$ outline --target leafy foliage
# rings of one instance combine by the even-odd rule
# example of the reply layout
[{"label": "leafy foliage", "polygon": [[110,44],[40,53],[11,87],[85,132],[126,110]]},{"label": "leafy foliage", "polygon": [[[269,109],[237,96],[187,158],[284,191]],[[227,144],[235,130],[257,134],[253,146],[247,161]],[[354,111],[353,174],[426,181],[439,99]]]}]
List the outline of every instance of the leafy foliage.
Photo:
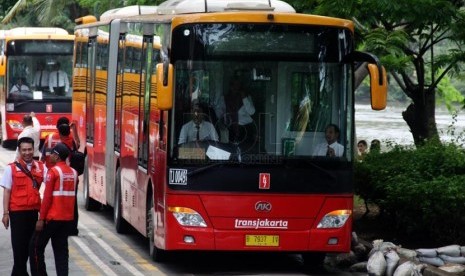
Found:
[{"label": "leafy foliage", "polygon": [[465,233],[461,230],[465,228],[465,219],[463,215],[465,209],[465,151],[461,147],[451,143],[445,144],[430,142],[417,149],[397,146],[388,152],[376,154],[368,154],[363,162],[356,164],[356,191],[363,199],[376,204],[383,210],[383,214],[395,227],[400,234],[428,237],[439,242],[454,242],[465,243]]},{"label": "leafy foliage", "polygon": [[[403,115],[413,135],[415,143],[419,145],[426,139],[437,137],[437,131],[434,114],[436,90],[444,78],[458,73],[462,70],[465,58],[463,46],[465,42],[465,1],[449,0],[414,0],[410,1],[396,0],[338,0],[330,1],[318,0],[318,7],[314,10],[319,14],[346,18],[354,21],[356,25],[358,48],[377,54],[392,76],[391,81],[395,81],[407,96],[411,99],[412,103]],[[457,100],[464,105],[464,100],[449,97],[447,101]],[[437,50],[447,42],[447,51]],[[441,93],[446,97],[451,94]]]}]

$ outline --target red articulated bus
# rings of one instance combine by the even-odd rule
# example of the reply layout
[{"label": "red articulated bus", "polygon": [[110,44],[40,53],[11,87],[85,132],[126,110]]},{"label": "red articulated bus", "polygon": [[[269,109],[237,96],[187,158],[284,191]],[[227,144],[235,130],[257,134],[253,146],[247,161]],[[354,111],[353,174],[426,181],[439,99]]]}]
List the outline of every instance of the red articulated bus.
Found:
[{"label": "red articulated bus", "polygon": [[[0,138],[3,147],[15,147],[17,138],[22,130],[22,119],[24,115],[34,111],[41,125],[41,141],[45,139],[47,135],[56,131],[56,122],[58,118],[64,116],[71,118],[72,100],[72,85],[71,81],[74,35],[69,35],[66,30],[59,28],[25,27],[2,31],[0,38],[0,117],[1,131]],[[49,87],[49,75],[57,64],[60,64],[60,69],[68,75],[69,87],[67,93],[52,93]],[[21,80],[21,89],[15,89]]]},{"label": "red articulated bus", "polygon": [[[116,231],[122,234],[130,225],[148,239],[153,260],[160,261],[171,251],[192,250],[235,251],[273,251],[302,253],[306,263],[310,263],[326,252],[349,252],[352,227],[354,143],[354,75],[356,62],[366,62],[370,73],[373,109],[384,109],[386,102],[386,75],[376,56],[355,51],[353,23],[347,20],[295,13],[294,9],[284,2],[276,0],[226,0],[222,1],[186,0],[171,0],[151,9],[150,14],[116,17],[113,10],[111,19],[102,16],[99,22],[86,23],[76,27],[74,83],[80,86],[73,99],[73,119],[80,122],[79,134],[87,149],[87,164],[84,174],[84,195],[87,209],[92,210],[102,205],[113,206]],[[320,156],[314,152],[318,145],[325,142],[325,127],[331,124],[338,125],[341,148],[337,157]],[[231,97],[230,88],[237,85],[243,94],[236,100]]]}]

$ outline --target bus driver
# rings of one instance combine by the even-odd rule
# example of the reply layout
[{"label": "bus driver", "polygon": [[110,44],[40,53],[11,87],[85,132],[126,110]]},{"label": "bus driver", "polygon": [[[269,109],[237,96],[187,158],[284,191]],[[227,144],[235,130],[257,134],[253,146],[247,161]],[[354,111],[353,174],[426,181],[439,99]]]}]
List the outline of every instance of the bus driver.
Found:
[{"label": "bus driver", "polygon": [[203,141],[207,140],[218,141],[218,135],[216,130],[212,123],[203,119],[205,115],[202,109],[199,104],[195,103],[192,108],[192,120],[182,126],[178,142],[178,144],[182,144],[187,142],[198,141]]},{"label": "bus driver", "polygon": [[29,92],[30,92],[30,90],[28,86],[24,84],[23,80],[24,79],[20,77],[15,81],[17,81],[15,85],[14,84],[10,90],[10,93]]}]

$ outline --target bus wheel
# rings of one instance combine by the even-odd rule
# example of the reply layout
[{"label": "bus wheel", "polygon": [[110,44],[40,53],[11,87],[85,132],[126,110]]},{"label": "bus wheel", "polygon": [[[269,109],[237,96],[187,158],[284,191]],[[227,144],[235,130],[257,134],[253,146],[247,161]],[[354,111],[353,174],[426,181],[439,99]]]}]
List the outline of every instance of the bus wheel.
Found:
[{"label": "bus wheel", "polygon": [[304,268],[305,271],[309,271],[314,272],[324,271],[324,260],[326,256],[326,254],[321,252],[310,252],[306,253],[303,253],[302,256]]},{"label": "bus wheel", "polygon": [[121,182],[121,170],[122,169],[118,168],[116,176],[114,203],[113,216],[116,232],[122,234],[127,233],[129,229],[129,225],[126,220],[122,217],[122,203]]},{"label": "bus wheel", "polygon": [[83,194],[85,202],[85,209],[89,211],[93,211],[98,210],[101,205],[100,203],[90,197],[89,189],[89,175],[87,163],[87,158],[86,158],[84,167],[83,178],[84,185],[83,190]]},{"label": "bus wheel", "polygon": [[155,245],[154,239],[155,223],[154,206],[153,195],[152,193],[148,193],[150,198],[148,199],[147,206],[147,235],[149,242],[149,249],[150,255],[153,261],[158,262],[163,262],[167,260],[167,252],[164,250],[157,248]]}]

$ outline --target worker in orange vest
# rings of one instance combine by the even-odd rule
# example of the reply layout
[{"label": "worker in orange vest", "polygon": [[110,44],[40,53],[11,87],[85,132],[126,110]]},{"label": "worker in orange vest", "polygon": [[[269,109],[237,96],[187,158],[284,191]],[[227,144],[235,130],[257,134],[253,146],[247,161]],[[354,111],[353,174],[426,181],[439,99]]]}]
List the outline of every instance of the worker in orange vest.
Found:
[{"label": "worker in orange vest", "polygon": [[[41,159],[49,169],[55,165],[53,161],[50,160],[51,151],[53,147],[59,143],[63,143],[71,150],[76,150],[79,146],[79,141],[77,133],[76,124],[70,122],[67,117],[60,117],[57,121],[57,132],[48,135],[43,145]],[[74,223],[74,227],[71,231],[71,236],[76,236],[79,234],[78,225],[78,210],[76,202]],[[67,164],[69,164],[69,160],[66,160]],[[71,133],[71,129],[73,129],[73,133]]]},{"label": "worker in orange vest", "polygon": [[39,219],[36,224],[35,232],[32,238],[30,250],[31,270],[31,275],[47,275],[44,257],[45,248],[51,238],[52,242],[55,260],[55,266],[57,275],[68,275],[69,267],[68,237],[73,224],[76,195],[75,197],[78,173],[65,162],[70,152],[67,146],[63,143],[59,143],[52,149],[50,157],[55,166],[48,170],[45,183],[45,188],[43,196],[43,201],[41,206]]},{"label": "worker in orange vest", "polygon": [[29,255],[29,243],[33,235],[38,217],[38,213],[41,206],[41,201],[39,191],[41,185],[47,173],[47,169],[42,162],[33,160],[34,148],[34,140],[29,137],[23,137],[18,140],[19,159],[5,167],[3,176],[0,182],[0,186],[4,187],[3,206],[3,215],[2,222],[7,230],[11,223],[11,239],[13,254],[14,265],[13,266],[12,275],[28,275],[27,270],[27,262]]}]

